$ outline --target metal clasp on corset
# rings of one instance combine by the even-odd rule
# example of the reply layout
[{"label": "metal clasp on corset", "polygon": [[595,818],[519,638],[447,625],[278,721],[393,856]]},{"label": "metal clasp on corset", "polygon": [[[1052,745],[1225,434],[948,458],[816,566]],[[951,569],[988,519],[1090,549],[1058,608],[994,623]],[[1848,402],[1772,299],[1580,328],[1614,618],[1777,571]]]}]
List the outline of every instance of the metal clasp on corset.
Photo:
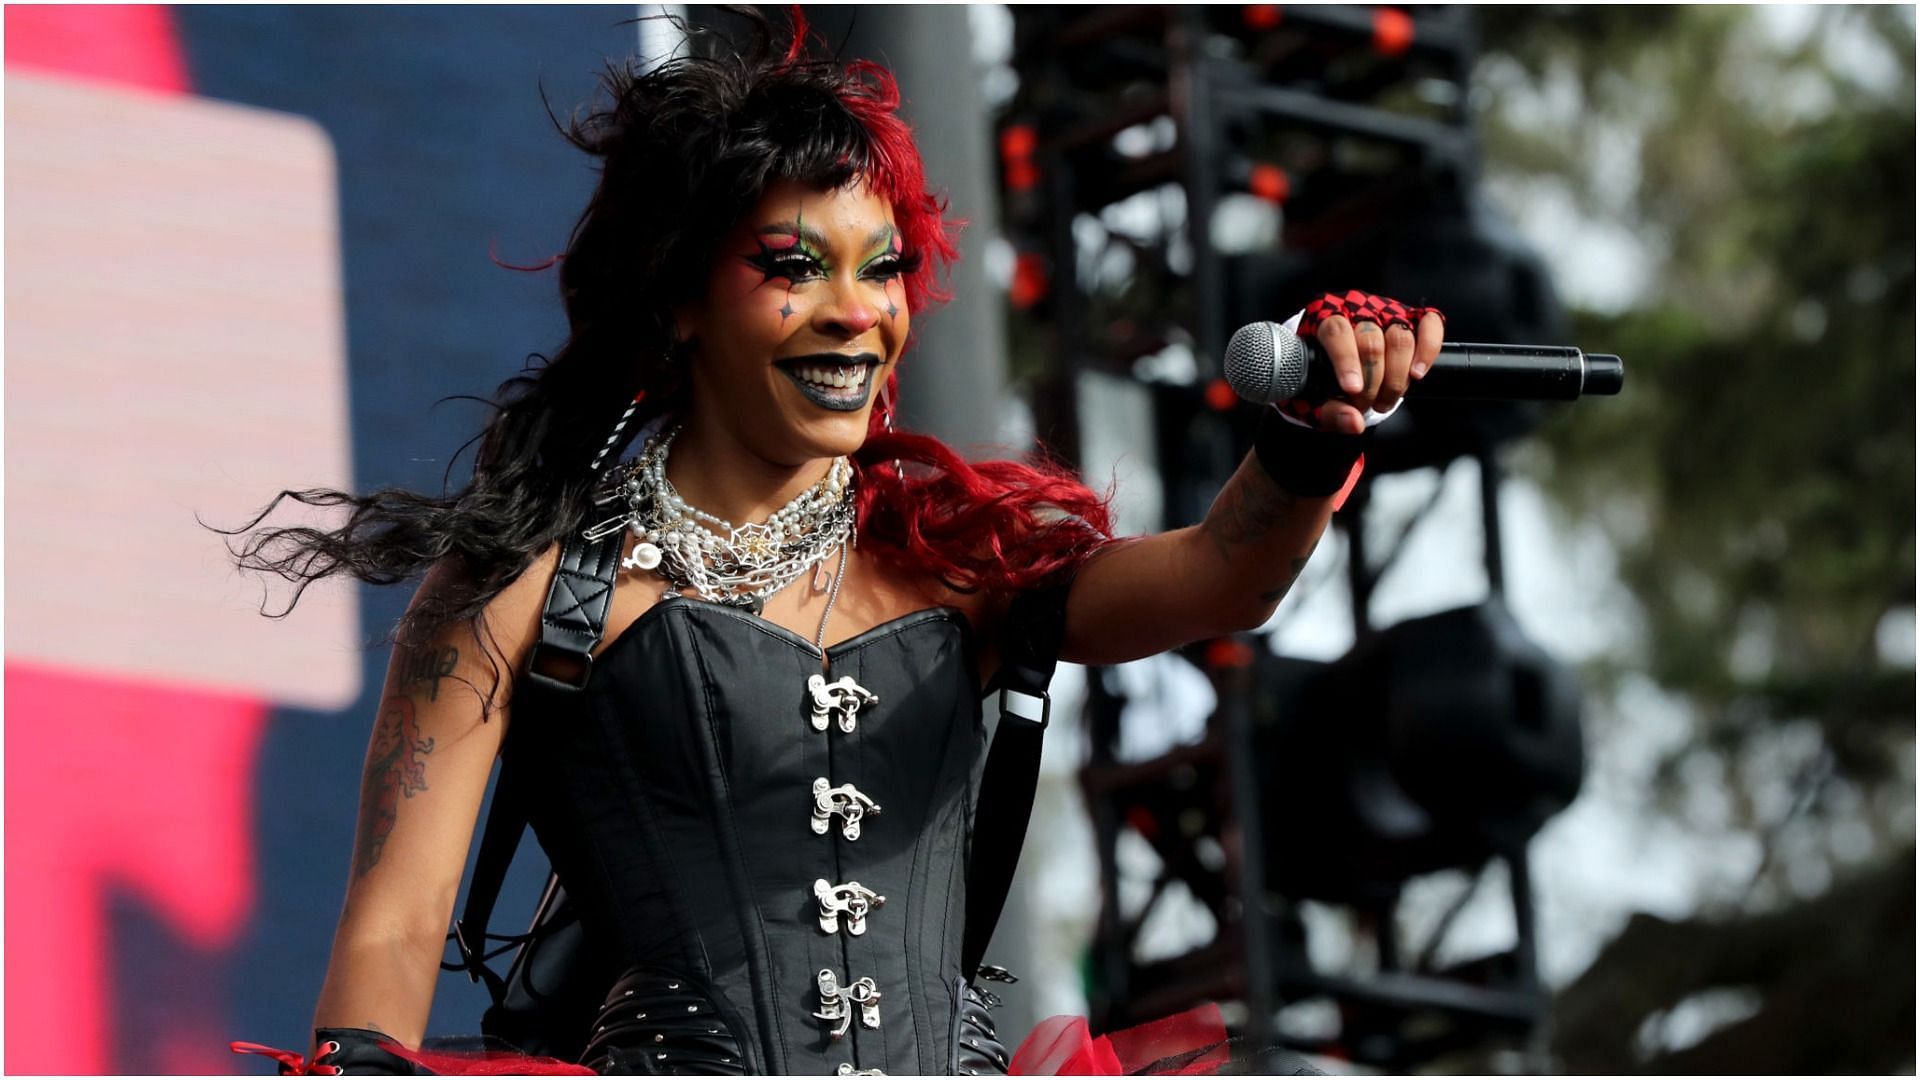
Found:
[{"label": "metal clasp on corset", "polygon": [[855,881],[835,886],[822,877],[814,883],[814,894],[820,906],[819,923],[824,932],[831,934],[839,931],[841,914],[847,917],[847,933],[856,936],[863,934],[866,928],[866,917],[871,910],[884,904],[887,899]]},{"label": "metal clasp on corset", "polygon": [[860,837],[862,818],[868,814],[877,815],[882,811],[880,805],[849,783],[834,788],[826,777],[815,779],[813,784],[814,804],[812,815],[812,830],[819,835],[825,835],[829,830],[832,816],[837,813],[843,817],[842,834],[850,842]]},{"label": "metal clasp on corset", "polygon": [[842,988],[831,969],[822,969],[817,976],[817,987],[821,1004],[813,1015],[817,1018],[835,1025],[829,1034],[835,1040],[842,1038],[850,1028],[856,1005],[863,1027],[876,1030],[880,1027],[879,1002],[882,995],[873,979],[865,976],[848,986]]},{"label": "metal clasp on corset", "polygon": [[862,707],[876,705],[879,700],[876,695],[862,687],[849,675],[829,684],[820,673],[808,676],[807,687],[812,697],[811,724],[814,731],[823,732],[828,730],[830,720],[837,720],[840,731],[847,734],[855,731],[858,712]]}]

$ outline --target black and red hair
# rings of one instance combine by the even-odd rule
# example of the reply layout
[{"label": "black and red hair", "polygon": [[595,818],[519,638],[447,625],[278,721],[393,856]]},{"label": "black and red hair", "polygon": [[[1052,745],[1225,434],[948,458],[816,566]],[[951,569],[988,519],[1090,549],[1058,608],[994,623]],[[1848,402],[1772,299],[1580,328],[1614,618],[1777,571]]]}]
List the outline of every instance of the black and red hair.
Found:
[{"label": "black and red hair", "polygon": [[[947,298],[940,281],[957,254],[958,223],[947,218],[945,202],[930,190],[894,76],[876,63],[813,58],[803,16],[794,8],[787,48],[775,48],[771,26],[749,14],[751,41],[672,59],[646,72],[612,71],[604,84],[611,105],[572,124],[570,138],[605,162],[601,186],[578,227],[561,272],[577,339],[642,294],[661,298],[649,306],[653,325],[627,325],[628,337],[658,341],[657,363],[642,362],[634,388],[648,413],[681,407],[683,388],[669,328],[671,311],[703,283],[721,240],[776,180],[796,181],[825,191],[862,180],[890,204],[906,250],[918,266],[904,281],[910,310],[920,311]],[[891,430],[899,394],[897,369],[873,414],[868,441],[856,455],[862,536],[876,554],[907,569],[969,586],[1018,590],[1077,563],[1111,528],[1106,503],[1064,470],[1019,462],[969,463],[933,438]]]},{"label": "black and red hair", "polygon": [[[552,356],[501,386],[466,489],[440,497],[390,489],[363,496],[325,490],[281,493],[309,505],[349,507],[348,522],[338,530],[270,529],[255,533],[240,554],[242,565],[276,572],[300,584],[342,572],[379,585],[406,580],[453,556],[463,565],[460,582],[418,602],[398,631],[401,640],[423,640],[456,618],[472,619],[541,552],[581,528],[589,511],[597,461],[617,420],[637,398],[641,404],[628,433],[651,416],[686,407],[686,349],[673,338],[673,312],[697,296],[724,237],[774,183],[791,180],[825,191],[864,181],[891,204],[904,247],[919,265],[904,281],[911,310],[943,301],[941,278],[957,254],[958,223],[947,219],[945,203],[930,191],[893,75],[876,64],[818,59],[796,9],[792,37],[780,48],[766,19],[745,10],[746,37],[692,31],[686,53],[653,65],[612,65],[602,78],[602,98],[562,126],[567,140],[599,161],[599,182],[557,262],[570,336]],[[856,463],[862,549],[912,572],[968,588],[1016,591],[1077,566],[1111,531],[1107,504],[1070,474],[1045,462],[970,463],[934,438],[890,430],[899,392],[896,371]]]}]

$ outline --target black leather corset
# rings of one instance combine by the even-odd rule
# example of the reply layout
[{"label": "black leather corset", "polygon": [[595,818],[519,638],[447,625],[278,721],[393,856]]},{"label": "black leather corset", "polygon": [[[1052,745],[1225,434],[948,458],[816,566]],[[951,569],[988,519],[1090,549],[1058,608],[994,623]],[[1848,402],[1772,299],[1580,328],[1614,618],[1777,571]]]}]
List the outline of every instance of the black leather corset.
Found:
[{"label": "black leather corset", "polygon": [[[978,1022],[964,1022],[960,954],[965,921],[965,878],[975,787],[986,747],[969,626],[962,612],[947,607],[910,613],[827,649],[830,671],[811,642],[743,611],[696,600],[671,597],[646,612],[595,660],[591,680],[570,709],[516,721],[506,752],[533,775],[532,826],[579,910],[589,945],[626,973],[610,995],[585,1061],[609,1071],[815,1073],[876,1069],[892,1073],[950,1073]],[[958,1067],[979,1070],[979,1054],[967,1054]]]}]

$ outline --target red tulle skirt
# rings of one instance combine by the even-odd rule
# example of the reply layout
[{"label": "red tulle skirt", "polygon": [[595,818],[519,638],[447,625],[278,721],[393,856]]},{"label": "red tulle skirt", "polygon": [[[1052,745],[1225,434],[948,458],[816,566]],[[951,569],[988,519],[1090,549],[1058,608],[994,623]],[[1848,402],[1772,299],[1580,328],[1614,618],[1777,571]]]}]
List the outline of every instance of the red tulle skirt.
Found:
[{"label": "red tulle skirt", "polygon": [[[1008,1074],[1019,1076],[1151,1075],[1174,1076],[1215,1074],[1230,1062],[1230,1045],[1219,1006],[1208,1004],[1160,1020],[1096,1037],[1083,1017],[1056,1016],[1039,1023],[1013,1054]],[[439,1075],[595,1075],[582,1065],[495,1049],[459,1050],[414,1050],[395,1044],[386,1049]],[[250,1043],[230,1043],[234,1052],[262,1054],[280,1062],[283,1076],[310,1072],[301,1055]],[[310,1071],[323,1074],[333,1067],[318,1063]]]},{"label": "red tulle skirt", "polygon": [[1210,1003],[1152,1022],[1094,1038],[1084,1017],[1055,1016],[1040,1023],[1014,1053],[1008,1074],[1029,1076],[1092,1075],[1214,1075],[1230,1062],[1228,1034],[1218,1005]]}]

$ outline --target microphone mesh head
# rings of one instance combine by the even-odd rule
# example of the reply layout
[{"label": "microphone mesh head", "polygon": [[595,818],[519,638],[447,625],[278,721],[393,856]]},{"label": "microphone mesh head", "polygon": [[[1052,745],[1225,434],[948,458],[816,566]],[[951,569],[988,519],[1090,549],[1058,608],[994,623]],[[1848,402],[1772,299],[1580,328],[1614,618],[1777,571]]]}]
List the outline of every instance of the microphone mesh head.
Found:
[{"label": "microphone mesh head", "polygon": [[1272,321],[1244,325],[1229,339],[1224,358],[1224,375],[1229,384],[1242,399],[1258,404],[1269,404],[1290,400],[1301,392],[1307,380],[1307,350],[1296,337]]}]

